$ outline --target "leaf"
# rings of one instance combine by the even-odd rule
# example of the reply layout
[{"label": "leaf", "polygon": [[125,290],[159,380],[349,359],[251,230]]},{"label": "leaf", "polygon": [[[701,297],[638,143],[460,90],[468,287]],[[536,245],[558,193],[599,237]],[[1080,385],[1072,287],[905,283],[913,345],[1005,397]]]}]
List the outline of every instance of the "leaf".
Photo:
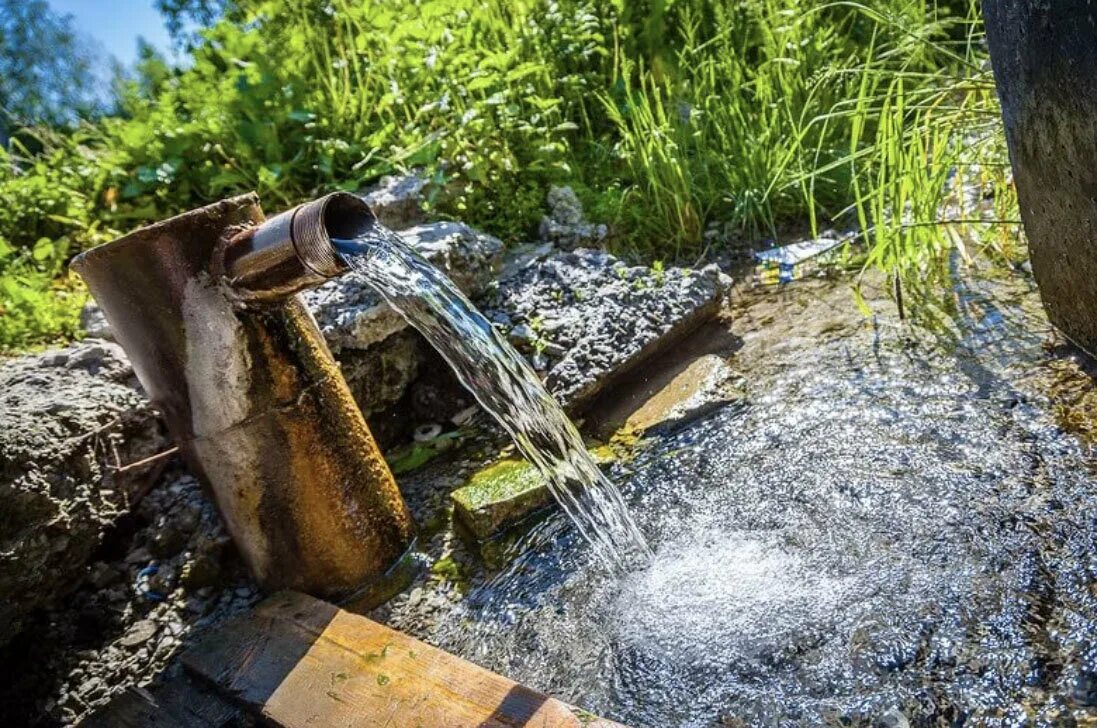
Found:
[{"label": "leaf", "polygon": [[33,260],[40,262],[48,260],[53,257],[55,250],[54,242],[47,238],[40,238],[35,244],[32,253]]}]

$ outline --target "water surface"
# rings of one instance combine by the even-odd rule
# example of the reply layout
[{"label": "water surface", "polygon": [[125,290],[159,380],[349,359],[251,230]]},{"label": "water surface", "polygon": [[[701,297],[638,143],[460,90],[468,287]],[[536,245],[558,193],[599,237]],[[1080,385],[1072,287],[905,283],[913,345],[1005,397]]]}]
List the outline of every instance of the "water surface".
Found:
[{"label": "water surface", "polygon": [[858,316],[845,284],[804,282],[780,291],[740,294],[732,326],[744,344],[732,361],[747,381],[746,400],[660,439],[614,474],[655,555],[649,566],[623,574],[601,567],[561,522],[548,522],[538,544],[504,572],[470,590],[454,607],[416,628],[419,636],[510,677],[632,726],[871,725],[903,715],[914,725],[1060,725],[1097,718],[1097,480],[1088,446],[1061,426],[1052,389],[1055,378],[1044,344],[1050,334],[1030,282],[966,280],[925,310],[939,319],[933,328],[902,325],[884,305],[875,321]]}]

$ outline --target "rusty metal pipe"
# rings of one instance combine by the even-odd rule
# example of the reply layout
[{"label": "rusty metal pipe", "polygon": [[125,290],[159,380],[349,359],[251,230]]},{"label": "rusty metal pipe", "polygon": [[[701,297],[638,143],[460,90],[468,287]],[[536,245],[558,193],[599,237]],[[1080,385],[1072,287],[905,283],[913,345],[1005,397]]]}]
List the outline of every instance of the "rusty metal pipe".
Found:
[{"label": "rusty metal pipe", "polygon": [[230,284],[241,296],[250,300],[274,300],[316,285],[347,271],[347,265],[331,245],[332,238],[351,239],[366,233],[378,224],[376,219],[366,203],[356,196],[345,193],[335,193],[304,204],[275,216],[255,228],[246,230],[229,241],[223,256],[224,273]]},{"label": "rusty metal pipe", "polygon": [[403,557],[415,537],[412,520],[394,480],[310,313],[295,293],[347,269],[330,245],[330,237],[360,233],[376,222],[366,205],[352,196],[337,193],[265,221],[255,195],[238,196],[147,227],[80,255],[73,263],[98,302],[150,398],[160,410],[188,463],[207,485],[234,540],[257,581],[266,589],[292,588],[334,601],[377,588],[377,581]]}]

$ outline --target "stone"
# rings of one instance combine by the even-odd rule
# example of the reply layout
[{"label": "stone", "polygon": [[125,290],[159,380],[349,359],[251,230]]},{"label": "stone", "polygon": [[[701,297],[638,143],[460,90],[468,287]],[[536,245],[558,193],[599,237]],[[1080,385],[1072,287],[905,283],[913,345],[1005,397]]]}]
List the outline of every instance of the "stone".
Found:
[{"label": "stone", "polygon": [[[352,272],[303,294],[341,367],[343,374],[363,414],[381,430],[376,434],[387,440],[385,432],[401,432],[404,424],[401,417],[373,417],[394,412],[394,407],[433,360],[429,347],[398,313],[386,304],[361,277]],[[485,235],[459,223],[442,222],[416,226],[399,233],[403,240],[445,273],[469,296],[480,295],[492,281],[503,257],[503,245],[498,239]]]},{"label": "stone", "polygon": [[466,485],[451,494],[455,515],[479,542],[485,541],[526,517],[551,506],[552,497],[540,473],[525,460],[502,460],[489,466],[472,476]]},{"label": "stone", "polygon": [[540,224],[539,233],[541,240],[553,244],[563,250],[572,250],[578,247],[595,245],[606,237],[608,230],[605,225],[595,225],[586,221],[580,201],[572,188],[567,186],[559,187],[553,186],[546,197],[550,213],[543,217]]},{"label": "stone", "polygon": [[80,325],[87,337],[106,340],[113,340],[113,334],[104,314],[94,300],[89,298],[83,307],[80,314]]},{"label": "stone", "polygon": [[149,619],[139,621],[132,625],[128,631],[119,639],[119,643],[125,647],[133,647],[145,643],[158,633],[158,624]]},{"label": "stone", "polygon": [[[525,324],[536,334],[547,373],[546,385],[569,411],[581,411],[607,384],[705,322],[721,308],[731,281],[713,265],[701,270],[631,266],[603,251],[584,249],[534,259],[504,276],[491,294],[481,304],[490,317],[506,315],[516,328]],[[551,320],[551,327],[542,324]]]},{"label": "stone", "polygon": [[414,330],[407,329],[395,332],[386,339],[363,349],[345,348],[340,350],[338,356],[342,372],[359,407],[367,417],[380,412],[396,404],[419,375],[425,357],[423,349],[426,345]]},{"label": "stone", "polygon": [[[553,506],[555,502],[546,482],[534,466],[524,459],[508,458],[484,467],[472,475],[464,486],[452,492],[450,496],[456,517],[468,530],[479,544],[494,538],[540,512]],[[588,451],[596,463],[605,464],[614,460],[609,448],[597,448]]]},{"label": "stone", "polygon": [[170,445],[163,425],[137,384],[125,355],[117,344],[101,340],[88,340],[68,348],[0,362],[0,554],[0,643],[15,635],[30,611],[55,604],[82,583],[88,560],[109,526],[127,509],[128,499],[149,475],[144,467],[119,474],[118,468],[164,451]]},{"label": "stone", "polygon": [[897,709],[891,709],[882,714],[876,722],[877,728],[910,728],[910,722],[904,713]]},{"label": "stone", "polygon": [[422,222],[423,214],[422,208],[423,198],[422,192],[428,181],[415,172],[409,174],[382,177],[377,185],[361,194],[362,199],[368,204],[380,223],[393,230],[401,230]]},{"label": "stone", "polygon": [[628,415],[620,429],[624,432],[634,436],[658,434],[684,425],[709,412],[742,399],[743,394],[733,383],[735,374],[725,359],[719,355],[707,354],[695,359],[671,377],[638,407]]},{"label": "stone", "polygon": [[[351,272],[303,294],[333,352],[339,352],[345,349],[365,349],[390,337],[409,326],[401,316],[387,305],[359,275]],[[456,222],[438,222],[413,227],[399,233],[402,240],[448,276],[467,296],[476,297],[487,287],[502,260],[503,244],[497,239]]]}]

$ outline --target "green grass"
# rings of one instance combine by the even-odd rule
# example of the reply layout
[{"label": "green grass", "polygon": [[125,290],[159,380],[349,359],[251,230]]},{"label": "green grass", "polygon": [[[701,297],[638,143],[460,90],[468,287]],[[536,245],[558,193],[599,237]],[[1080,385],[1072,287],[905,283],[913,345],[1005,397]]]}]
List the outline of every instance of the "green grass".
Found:
[{"label": "green grass", "polygon": [[[0,352],[49,343],[72,336],[80,289],[62,275],[64,259],[125,229],[252,188],[272,211],[334,189],[358,189],[386,173],[418,168],[430,177],[431,214],[460,219],[514,243],[534,235],[549,185],[572,184],[594,220],[611,224],[610,248],[632,258],[690,263],[720,247],[771,236],[785,225],[860,225],[867,262],[914,286],[947,254],[985,248],[1008,257],[1016,254],[1016,226],[939,222],[939,209],[950,204],[960,179],[976,177],[994,192],[996,219],[1017,218],[975,1],[874,0],[820,3],[803,0],[483,0],[238,0],[226,18],[204,32],[185,71],[146,59],[141,78],[121,90],[116,115],[72,131],[31,130],[0,161]],[[986,213],[956,208],[954,219]]]}]

